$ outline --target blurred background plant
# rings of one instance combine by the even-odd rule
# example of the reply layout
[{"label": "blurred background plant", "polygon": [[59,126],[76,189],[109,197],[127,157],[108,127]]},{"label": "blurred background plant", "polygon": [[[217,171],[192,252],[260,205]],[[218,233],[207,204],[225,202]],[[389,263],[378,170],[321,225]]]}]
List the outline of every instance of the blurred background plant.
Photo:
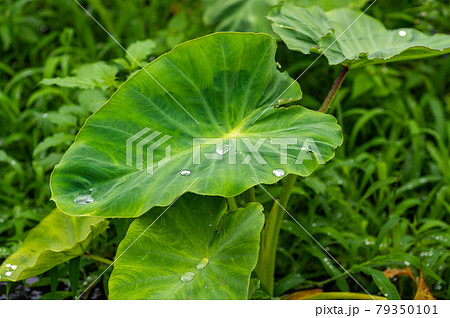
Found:
[{"label": "blurred background plant", "polygon": [[[373,294],[389,294],[390,298],[414,298],[416,284],[407,277],[388,277],[382,273],[387,269],[411,267],[418,276],[422,262],[425,278],[435,298],[450,299],[450,268],[448,264],[450,253],[450,157],[449,92],[450,64],[447,56],[432,59],[366,67],[350,72],[330,111],[341,123],[345,140],[332,161],[318,170],[310,177],[298,180],[288,209],[323,246]],[[55,207],[50,200],[49,178],[53,167],[57,164],[88,116],[101,106],[124,80],[144,65],[181,42],[219,30],[271,32],[264,20],[255,24],[245,21],[249,11],[264,18],[264,10],[279,1],[269,1],[261,7],[248,6],[214,7],[219,1],[170,0],[158,1],[137,0],[132,2],[91,0],[80,2],[139,62],[132,60],[73,0],[5,0],[0,5],[0,258],[4,259],[16,250],[30,229]],[[277,297],[299,290],[318,288],[328,291],[361,291],[359,287],[290,219],[285,218],[277,255],[275,293]],[[59,265],[57,269],[20,283],[10,284],[0,283],[0,300],[9,292],[9,298],[71,298],[70,282],[77,281],[76,288],[82,291],[106,268],[127,228],[129,221],[112,221],[109,231],[98,237],[86,252],[87,256]],[[368,12],[385,23],[388,28],[413,27],[428,33],[449,33],[450,6],[447,1],[398,1],[378,0]],[[299,79],[304,95],[302,105],[317,110],[341,67],[328,67],[325,57],[321,59]],[[276,61],[295,78],[312,63],[317,56],[307,56],[289,50],[280,41]],[[106,275],[83,296],[87,298],[106,298]],[[258,198],[270,210],[272,198],[257,189]],[[270,190],[275,197],[281,188],[272,185]],[[268,297],[261,291],[254,294],[254,298]],[[80,271],[72,271],[75,261]],[[90,253],[102,256],[93,259]],[[358,1],[362,7],[368,1]]]}]

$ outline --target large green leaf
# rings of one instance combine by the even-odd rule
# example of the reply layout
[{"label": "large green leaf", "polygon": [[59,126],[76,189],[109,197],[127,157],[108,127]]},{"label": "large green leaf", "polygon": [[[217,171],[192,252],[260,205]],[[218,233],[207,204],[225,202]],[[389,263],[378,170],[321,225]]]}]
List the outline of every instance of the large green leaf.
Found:
[{"label": "large green leaf", "polygon": [[[297,106],[274,108],[277,100],[287,104],[286,98],[300,99],[301,93],[299,85],[285,73],[277,72],[274,57],[277,43],[269,36],[262,34],[238,33],[218,33],[182,44],[151,63],[121,86],[107,103],[88,119],[74,142],[52,174],[51,183],[53,199],[61,210],[71,215],[88,215],[108,217],[133,217],[141,215],[154,206],[167,206],[178,196],[187,191],[205,195],[234,196],[259,183],[274,183],[290,172],[306,177],[322,163],[333,157],[335,148],[342,143],[342,134],[334,117]],[[298,142],[288,146],[286,162],[281,159],[279,138],[294,138]],[[314,157],[305,151],[304,142],[312,139],[317,147]],[[168,146],[171,146],[171,159],[160,167]],[[163,141],[149,156],[143,155],[145,151]],[[204,138],[222,138],[224,146],[217,146],[216,141]],[[168,91],[166,92],[149,75],[150,73]],[[250,144],[259,146],[259,156]],[[216,155],[213,159],[205,158],[209,154]],[[146,134],[134,140],[138,133]],[[136,147],[143,150],[139,156]],[[150,140],[157,133],[156,141]],[[199,137],[203,143],[199,149]]]},{"label": "large green leaf", "polygon": [[309,8],[298,7],[291,4],[286,4],[273,8],[268,18],[273,22],[273,29],[282,39],[290,49],[299,51],[305,54],[312,52],[324,54],[331,65],[342,64],[352,68],[359,67],[370,64],[425,58],[450,53],[450,35],[438,34],[429,36],[414,29],[407,28],[394,30],[387,30],[381,22],[357,10],[343,8],[325,12],[320,8],[316,6]]},{"label": "large green leaf", "polygon": [[267,16],[272,6],[278,4],[280,0],[229,0],[225,1],[217,0],[203,0],[204,10],[203,19],[206,24],[215,26],[218,31],[264,32],[267,33],[272,34],[270,23],[265,17]]},{"label": "large green leaf", "polygon": [[31,229],[24,241],[17,251],[6,259],[0,267],[0,281],[16,281],[35,276],[47,271],[57,265],[77,256],[82,255],[94,237],[106,229],[108,225],[108,221],[102,218],[96,217],[75,217],[69,216],[56,209],[47,216],[35,227]]},{"label": "large green leaf", "polygon": [[261,204],[251,203],[244,208],[225,214],[226,208],[225,200],[221,198],[186,194],[165,212],[165,208],[155,208],[133,222],[125,238],[121,243],[117,252],[118,257],[109,282],[109,299],[245,299],[248,294],[250,275],[256,264],[258,256],[260,234],[264,221]]}]

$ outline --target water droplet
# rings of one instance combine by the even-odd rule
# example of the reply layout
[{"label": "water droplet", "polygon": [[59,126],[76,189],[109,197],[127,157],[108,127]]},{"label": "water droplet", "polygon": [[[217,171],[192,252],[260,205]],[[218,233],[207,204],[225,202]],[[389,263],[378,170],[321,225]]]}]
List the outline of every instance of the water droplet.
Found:
[{"label": "water droplet", "polygon": [[316,223],[312,223],[312,227],[316,227],[317,226]]},{"label": "water droplet", "polygon": [[407,266],[410,266],[410,263],[407,261],[406,261],[403,263]]},{"label": "water droplet", "polygon": [[42,116],[43,118],[47,118],[48,116],[47,112],[46,114],[45,112]]},{"label": "water droplet", "polygon": [[13,167],[16,163],[15,159],[14,161],[13,159],[11,162],[11,165],[13,165]]},{"label": "water droplet", "polygon": [[11,267],[11,264],[7,263],[9,264],[4,265],[7,267]]},{"label": "water droplet", "polygon": [[280,178],[281,176],[282,178],[285,174],[285,171],[282,169],[276,169],[274,170],[273,171],[273,175]]},{"label": "water droplet", "polygon": [[17,265],[11,265],[11,269],[14,270],[18,269],[17,268]]},{"label": "water droplet", "polygon": [[207,257],[203,258],[196,266],[196,269],[200,270],[205,268],[209,262],[209,258]]},{"label": "water droplet", "polygon": [[95,199],[89,194],[81,194],[74,198],[74,203],[79,205],[83,205],[88,204],[94,202]]},{"label": "water droplet", "polygon": [[421,178],[419,179],[420,183],[426,183],[427,179],[425,178]]},{"label": "water droplet", "polygon": [[399,36],[403,37],[406,36],[407,33],[405,32],[407,31],[401,30],[398,32]]},{"label": "water droplet", "polygon": [[180,278],[183,283],[185,283],[189,282],[194,278],[195,274],[192,272],[184,272],[186,273],[182,274],[181,278]]},{"label": "water droplet", "polygon": [[189,170],[183,170],[179,173],[183,176],[189,176],[191,173],[191,171]]},{"label": "water droplet", "polygon": [[94,189],[95,188],[90,188],[89,190],[91,193]]},{"label": "water droplet", "polygon": [[212,227],[212,224],[209,224],[210,227]]},{"label": "water droplet", "polygon": [[8,277],[12,275],[12,272],[7,271],[5,274],[5,276],[9,276]]},{"label": "water droplet", "polygon": [[306,151],[309,149],[307,147],[303,146],[301,147],[301,151]]},{"label": "water droplet", "polygon": [[222,156],[228,153],[231,149],[231,145],[221,145],[219,146],[218,146],[216,150],[217,154],[221,155]]}]

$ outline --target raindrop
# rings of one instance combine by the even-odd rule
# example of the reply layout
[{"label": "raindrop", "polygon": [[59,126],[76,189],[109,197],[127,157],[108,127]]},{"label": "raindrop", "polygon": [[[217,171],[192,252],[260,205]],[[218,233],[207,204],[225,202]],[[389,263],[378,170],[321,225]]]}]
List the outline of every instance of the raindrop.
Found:
[{"label": "raindrop", "polygon": [[91,193],[94,189],[95,188],[90,188],[89,190]]},{"label": "raindrop", "polygon": [[209,262],[209,258],[207,257],[203,258],[196,266],[196,269],[200,270],[205,268]]},{"label": "raindrop", "polygon": [[182,274],[181,278],[180,278],[183,283],[185,283],[189,282],[194,278],[195,274],[192,272],[184,272],[186,273]]},{"label": "raindrop", "polygon": [[406,36],[407,33],[405,32],[407,31],[401,30],[398,32],[399,36],[403,37]]},{"label": "raindrop", "polygon": [[219,146],[218,146],[216,150],[217,154],[221,155],[222,156],[228,153],[231,149],[231,145],[221,145]]},{"label": "raindrop", "polygon": [[312,223],[312,227],[316,227],[317,226],[316,223]]},{"label": "raindrop", "polygon": [[425,178],[421,178],[419,179],[420,183],[426,183],[427,179]]},{"label": "raindrop", "polygon": [[81,194],[74,198],[74,203],[79,205],[83,205],[88,204],[94,202],[95,199],[89,194]]},{"label": "raindrop", "polygon": [[11,264],[7,263],[9,264],[4,265],[7,267],[11,267]]},{"label": "raindrop", "polygon": [[183,170],[179,173],[183,176],[189,176],[191,173],[191,171],[189,170]]},{"label": "raindrop", "polygon": [[12,270],[16,270],[17,269],[17,265],[12,265],[11,268]]},{"label": "raindrop", "polygon": [[303,146],[301,147],[301,151],[306,151],[309,149],[307,147]]},{"label": "raindrop", "polygon": [[16,163],[15,159],[14,161],[13,159],[11,162],[11,165],[13,165],[13,167]]},{"label": "raindrop", "polygon": [[210,227],[212,227],[212,224],[209,224]]},{"label": "raindrop", "polygon": [[9,276],[8,277],[12,275],[12,272],[8,271],[5,273],[5,276]]},{"label": "raindrop", "polygon": [[280,178],[281,176],[282,178],[285,174],[285,171],[281,169],[276,169],[274,170],[273,171],[273,175]]},{"label": "raindrop", "polygon": [[406,261],[403,263],[407,266],[410,266],[410,263]]},{"label": "raindrop", "polygon": [[47,118],[48,116],[47,112],[46,114],[45,112],[42,116],[43,118]]}]

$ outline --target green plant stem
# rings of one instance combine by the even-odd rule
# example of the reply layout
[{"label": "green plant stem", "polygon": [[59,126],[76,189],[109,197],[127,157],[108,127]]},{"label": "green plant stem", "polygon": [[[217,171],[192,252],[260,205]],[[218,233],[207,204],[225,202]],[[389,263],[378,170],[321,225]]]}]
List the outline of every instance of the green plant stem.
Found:
[{"label": "green plant stem", "polygon": [[324,292],[326,293],[321,293],[306,299],[309,300],[346,300],[344,299],[353,300],[387,300],[387,298],[379,296],[360,293],[346,292]]},{"label": "green plant stem", "polygon": [[273,294],[276,252],[280,230],[286,207],[296,180],[297,176],[293,174],[289,174],[283,181],[283,187],[279,198],[274,202],[264,229],[262,233],[260,253],[256,271],[260,280],[264,284],[271,294]]},{"label": "green plant stem", "polygon": [[247,202],[256,202],[255,191],[253,187],[249,189],[244,193],[246,201]]},{"label": "green plant stem", "polygon": [[227,200],[228,206],[230,211],[236,211],[238,208],[236,201],[237,200],[233,197],[229,198],[227,198]]},{"label": "green plant stem", "polygon": [[113,261],[102,257],[86,253],[84,253],[84,257],[85,256],[89,258],[105,264],[109,265],[113,264]]},{"label": "green plant stem", "polygon": [[319,112],[326,113],[331,105],[337,93],[340,88],[342,83],[346,76],[349,70],[349,68],[345,66],[335,81],[326,98],[321,106],[319,110]]}]

